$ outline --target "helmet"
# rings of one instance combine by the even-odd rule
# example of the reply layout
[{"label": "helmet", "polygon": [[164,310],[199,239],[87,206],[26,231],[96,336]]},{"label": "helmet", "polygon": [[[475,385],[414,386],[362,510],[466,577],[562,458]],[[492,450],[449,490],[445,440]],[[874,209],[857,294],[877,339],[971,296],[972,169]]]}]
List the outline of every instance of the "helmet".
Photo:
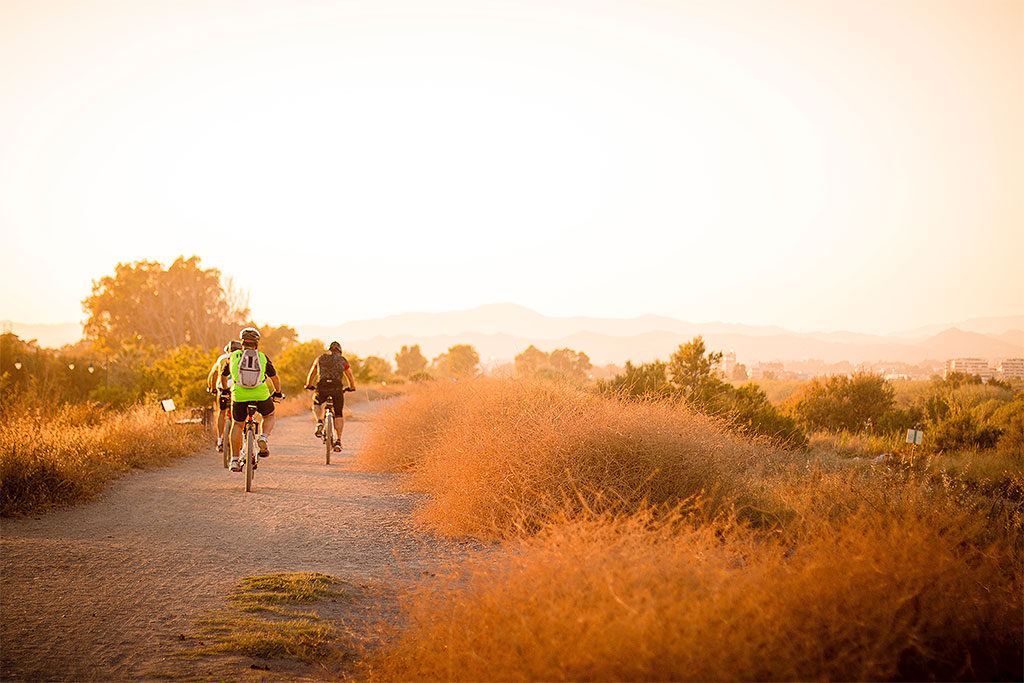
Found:
[{"label": "helmet", "polygon": [[252,327],[246,327],[240,331],[239,338],[243,341],[253,341],[258,342],[260,339],[260,333],[256,328]]},{"label": "helmet", "polygon": [[342,351],[342,347],[338,341],[332,341],[329,345],[328,350],[331,351],[335,350],[339,353],[343,352]]},{"label": "helmet", "polygon": [[225,353],[230,353],[237,350],[241,350],[241,342],[237,340],[232,340],[227,344],[225,345],[224,350]]}]

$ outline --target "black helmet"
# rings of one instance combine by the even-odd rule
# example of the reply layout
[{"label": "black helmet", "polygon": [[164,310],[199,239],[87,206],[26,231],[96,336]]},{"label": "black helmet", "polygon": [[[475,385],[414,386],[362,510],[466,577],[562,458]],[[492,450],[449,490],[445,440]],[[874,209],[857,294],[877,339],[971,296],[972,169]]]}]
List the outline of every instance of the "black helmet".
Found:
[{"label": "black helmet", "polygon": [[338,341],[332,341],[329,345],[328,350],[331,351],[335,350],[339,353],[343,352],[342,351],[342,347]]},{"label": "black helmet", "polygon": [[255,327],[246,327],[240,331],[239,338],[243,341],[251,341],[258,342],[260,339],[260,333]]},{"label": "black helmet", "polygon": [[238,340],[232,340],[227,344],[225,345],[224,350],[225,353],[230,353],[234,351],[242,349],[241,342]]}]

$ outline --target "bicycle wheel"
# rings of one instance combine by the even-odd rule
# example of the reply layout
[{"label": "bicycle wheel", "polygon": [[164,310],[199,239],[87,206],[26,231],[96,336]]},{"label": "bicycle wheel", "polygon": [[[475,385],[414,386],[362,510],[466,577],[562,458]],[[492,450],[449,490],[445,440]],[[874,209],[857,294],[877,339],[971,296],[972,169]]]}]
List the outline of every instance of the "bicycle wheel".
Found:
[{"label": "bicycle wheel", "polygon": [[325,420],[324,431],[325,455],[325,464],[329,465],[332,451],[333,450],[334,432],[334,418],[332,413],[328,412]]},{"label": "bicycle wheel", "polygon": [[230,452],[231,452],[230,445],[230,437],[232,425],[232,420],[229,415],[225,421],[225,428],[222,436],[223,452],[223,464],[224,468],[229,468]]},{"label": "bicycle wheel", "polygon": [[250,493],[254,474],[255,456],[256,458],[254,428],[250,425],[246,430],[245,451],[245,461],[244,465],[245,475],[245,491]]}]

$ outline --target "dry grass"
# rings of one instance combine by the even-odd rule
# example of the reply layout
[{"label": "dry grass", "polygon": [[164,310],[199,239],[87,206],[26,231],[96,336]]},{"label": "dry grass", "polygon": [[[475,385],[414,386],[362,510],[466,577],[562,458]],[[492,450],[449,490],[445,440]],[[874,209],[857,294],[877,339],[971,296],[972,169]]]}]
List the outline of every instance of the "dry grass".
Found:
[{"label": "dry grass", "polygon": [[410,486],[430,495],[419,511],[420,521],[443,533],[499,538],[527,533],[554,519],[589,511],[632,510],[643,504],[671,505],[700,496],[704,511],[712,514],[724,505],[737,505],[749,518],[775,514],[775,507],[763,492],[764,473],[784,458],[764,445],[729,434],[715,421],[671,404],[631,403],[596,396],[563,384],[538,381],[480,380],[455,383],[438,383],[422,387],[379,417],[356,463],[361,468],[411,472]]},{"label": "dry grass", "polygon": [[836,518],[808,520],[796,541],[781,543],[728,523],[693,526],[685,516],[660,520],[643,511],[628,516],[559,525],[512,547],[500,562],[491,557],[461,568],[448,581],[407,595],[410,624],[386,654],[372,663],[372,677],[381,680],[893,680],[1020,679],[1022,667],[1020,546],[1013,533],[995,533],[966,510],[952,516],[931,509],[891,517],[862,506]]},{"label": "dry grass", "polygon": [[[733,438],[708,420],[666,407],[624,404],[545,384],[486,382],[428,387],[399,403],[379,421],[362,465],[409,471],[416,487],[429,493],[422,520],[434,529],[504,537],[504,548],[450,569],[404,595],[407,623],[381,655],[368,663],[366,676],[379,680],[1016,680],[1022,677],[1024,574],[1020,507],[1011,500],[986,498],[959,482],[898,460],[894,464],[836,469],[837,457],[785,464],[761,445]],[[773,524],[750,524],[751,500],[771,501]]]},{"label": "dry grass", "polygon": [[124,412],[106,412],[94,405],[65,405],[49,411],[36,408],[13,409],[6,412],[0,425],[0,514],[7,516],[26,513],[85,500],[99,492],[105,484],[132,469],[164,464],[176,458],[192,454],[209,443],[210,437],[200,425],[176,425],[168,415],[153,408],[137,408]]}]

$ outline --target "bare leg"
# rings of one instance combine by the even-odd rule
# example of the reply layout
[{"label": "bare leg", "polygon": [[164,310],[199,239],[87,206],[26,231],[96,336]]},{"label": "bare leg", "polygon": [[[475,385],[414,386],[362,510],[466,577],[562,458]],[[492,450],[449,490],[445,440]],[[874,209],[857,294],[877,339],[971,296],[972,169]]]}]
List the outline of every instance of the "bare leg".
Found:
[{"label": "bare leg", "polygon": [[242,444],[243,436],[243,422],[233,421],[233,424],[230,437],[231,457],[237,459],[239,456]]},{"label": "bare leg", "polygon": [[263,422],[262,426],[261,433],[266,435],[270,435],[272,431],[275,421],[275,414],[271,413],[263,418]]}]

